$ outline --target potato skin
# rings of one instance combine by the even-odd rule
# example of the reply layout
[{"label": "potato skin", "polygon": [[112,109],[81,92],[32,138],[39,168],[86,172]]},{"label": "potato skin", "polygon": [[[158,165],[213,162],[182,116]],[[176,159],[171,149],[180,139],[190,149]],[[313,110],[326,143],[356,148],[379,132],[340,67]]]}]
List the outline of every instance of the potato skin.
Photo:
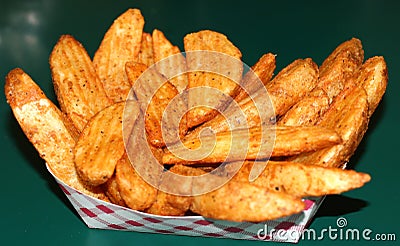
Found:
[{"label": "potato skin", "polygon": [[195,196],[191,208],[192,211],[200,214],[205,217],[216,219],[226,220],[240,222],[244,221],[257,222],[268,220],[272,220],[278,218],[301,212],[304,208],[304,204],[300,199],[284,193],[267,190],[263,187],[242,182],[230,181],[223,186],[216,190],[203,195]]},{"label": "potato skin", "polygon": [[319,68],[320,74],[319,78],[318,87],[319,88],[325,91],[328,96],[331,100],[335,97],[344,89],[347,82],[359,68],[362,64],[364,59],[364,52],[361,41],[357,38],[353,38],[346,41],[337,46],[333,52],[327,57]]},{"label": "potato skin", "polygon": [[51,52],[49,60],[53,82],[55,92],[62,111],[67,114],[72,121],[75,127],[79,132],[82,131],[88,120],[101,110],[112,104],[112,101],[108,98],[101,82],[96,72],[93,64],[88,54],[83,45],[70,35],[62,35]]},{"label": "potato skin", "polygon": [[269,190],[279,191],[299,197],[316,196],[322,196],[332,194],[339,194],[346,191],[360,187],[370,180],[369,174],[356,172],[352,170],[344,170],[340,168],[318,166],[311,163],[299,163],[284,161],[266,161],[256,162],[246,161],[238,172],[232,179],[244,182],[249,182],[249,174],[254,165],[263,165],[265,168],[253,184],[264,187]]},{"label": "potato skin", "polygon": [[121,197],[127,206],[132,209],[142,211],[150,207],[156,200],[158,190],[154,187],[150,185],[140,177],[131,164],[127,156],[125,154],[118,162],[116,165],[116,170],[115,177]]},{"label": "potato skin", "polygon": [[318,165],[330,167],[339,167],[344,165],[350,158],[353,154],[367,129],[369,120],[368,115],[368,108],[367,95],[364,89],[360,87],[355,87],[351,88],[348,88],[341,92],[324,115],[317,124],[319,126],[325,127],[336,130],[342,139],[342,144],[340,144],[310,153],[301,154],[290,159],[291,160],[297,162],[312,163]]},{"label": "potato skin", "polygon": [[75,136],[76,130],[61,111],[50,101],[39,87],[32,79],[29,75],[25,73],[22,69],[17,68],[10,71],[6,77],[5,92],[7,100],[11,107],[15,117],[20,125],[26,136],[36,149],[41,157],[45,160],[56,177],[68,185],[85,194],[104,200],[108,200],[101,188],[88,186],[80,179],[75,168],[73,151],[76,141]]}]

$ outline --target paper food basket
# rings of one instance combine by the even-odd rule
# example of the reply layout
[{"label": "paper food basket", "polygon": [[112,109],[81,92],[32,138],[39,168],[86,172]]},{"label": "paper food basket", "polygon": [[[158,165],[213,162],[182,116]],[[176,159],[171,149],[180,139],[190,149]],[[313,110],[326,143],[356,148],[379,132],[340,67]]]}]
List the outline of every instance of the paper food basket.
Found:
[{"label": "paper food basket", "polygon": [[323,198],[304,200],[306,207],[301,213],[276,220],[260,222],[261,223],[241,222],[235,222],[209,219],[201,216],[160,216],[137,211],[110,203],[86,195],[65,184],[52,173],[48,165],[46,165],[47,169],[55,179],[66,196],[82,219],[89,228],[154,233],[194,236],[237,239],[250,240],[255,240],[296,243],[300,240],[303,230],[310,223],[318,208],[322,202]]}]

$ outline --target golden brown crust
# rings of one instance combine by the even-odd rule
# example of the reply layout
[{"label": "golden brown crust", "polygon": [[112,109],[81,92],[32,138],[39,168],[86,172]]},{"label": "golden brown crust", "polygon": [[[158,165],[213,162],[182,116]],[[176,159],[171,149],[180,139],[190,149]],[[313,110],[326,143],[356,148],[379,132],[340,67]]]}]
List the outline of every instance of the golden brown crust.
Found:
[{"label": "golden brown crust", "polygon": [[[101,111],[93,117],[91,119],[83,130],[74,149],[75,161],[76,168],[81,178],[90,185],[95,186],[105,183],[113,174],[115,169],[115,165],[125,152],[125,147],[123,137],[123,117],[125,102],[119,102],[108,107]],[[140,110],[138,104],[131,117],[135,119],[138,117]]]},{"label": "golden brown crust", "polygon": [[296,60],[279,72],[276,76],[267,87],[268,92],[275,109],[275,113],[278,117],[284,114],[289,110],[289,108],[301,99],[311,91],[317,85],[318,79],[318,66],[309,58],[304,59],[300,59]]},{"label": "golden brown crust", "polygon": [[331,99],[338,95],[345,87],[346,81],[353,76],[353,75],[358,69],[362,65],[364,58],[364,53],[360,39],[352,38],[352,39],[344,42],[339,45],[324,61],[320,67],[320,75],[319,80],[318,87],[324,90]]},{"label": "golden brown crust", "polygon": [[267,220],[271,220],[282,217],[287,216],[301,212],[304,208],[304,204],[300,199],[281,192],[269,191],[263,187],[243,182],[231,181],[216,190],[203,195],[195,196],[191,208],[193,212],[198,213],[205,217],[216,219],[235,221],[240,222],[245,221],[258,222]]},{"label": "golden brown crust", "polygon": [[[247,97],[239,102],[239,109],[235,107],[229,107],[223,114],[219,114],[195,129],[186,136],[185,139],[191,139],[196,138],[202,129],[209,128],[216,133],[224,131],[230,130],[230,126],[226,118],[233,119],[238,119],[233,122],[240,122],[233,128],[247,128],[256,127],[264,124],[271,125],[271,120],[278,116],[285,114],[289,109],[293,105],[310,92],[314,88],[317,83],[318,73],[318,67],[310,58],[305,59],[300,59],[296,60],[282,70],[278,74],[267,86],[267,88],[270,99],[265,98],[265,93],[257,93],[251,98]],[[263,110],[263,115],[259,112],[259,108]],[[241,115],[244,114],[245,120]]]},{"label": "golden brown crust", "polygon": [[77,174],[74,164],[73,148],[75,144],[75,140],[70,133],[75,130],[68,129],[68,125],[64,124],[64,117],[61,111],[47,98],[43,92],[31,78],[21,69],[17,68],[10,71],[6,78],[5,93],[8,101],[19,124],[27,137],[36,149],[41,157],[45,160],[55,176],[66,184],[85,194],[104,200],[106,198],[102,189],[90,187],[84,184],[80,179]]},{"label": "golden brown crust", "polygon": [[173,207],[167,200],[167,193],[160,191],[158,191],[157,195],[156,200],[149,208],[144,211],[151,214],[166,216],[183,216],[185,213],[185,211],[178,208]]},{"label": "golden brown crust", "polygon": [[317,124],[319,126],[325,127],[336,130],[342,139],[343,140],[342,144],[320,150],[313,153],[302,154],[291,159],[292,160],[297,162],[312,163],[318,165],[324,166],[339,167],[345,164],[353,154],[367,129],[369,120],[368,119],[368,105],[366,91],[360,87],[354,87],[352,88],[347,88],[338,95],[328,110]]},{"label": "golden brown crust", "polygon": [[106,196],[110,199],[110,202],[121,206],[125,206],[126,208],[126,205],[119,191],[118,183],[116,181],[115,174],[103,185],[105,192]]},{"label": "golden brown crust", "polygon": [[[274,129],[265,129],[265,131],[260,127],[256,127],[249,129],[239,129],[231,131],[220,132],[214,135],[203,136],[200,140],[199,138],[184,141],[182,146],[178,145],[169,147],[174,153],[166,151],[163,158],[163,164],[185,164],[208,163],[221,163],[225,161],[234,161],[246,159],[253,160],[257,158],[265,158],[281,156],[290,156],[306,152],[310,152],[337,144],[341,142],[341,138],[335,131],[328,128],[318,127],[286,127],[282,126]],[[193,152],[190,157],[198,160],[188,160],[180,157],[187,153],[186,148],[190,150],[196,150],[201,148],[205,151]],[[209,149],[212,152],[208,153]]]},{"label": "golden brown crust", "polygon": [[[225,109],[228,104],[237,94],[240,88],[238,84],[241,80],[242,76],[243,66],[240,60],[242,56],[240,50],[229,41],[226,36],[220,33],[208,30],[204,30],[198,32],[189,34],[184,37],[184,45],[186,53],[186,60],[189,72],[188,77],[189,79],[187,88],[192,89],[198,87],[203,87],[197,90],[189,90],[188,95],[188,106],[189,110],[187,116],[187,120],[188,128],[191,128],[207,121],[215,117],[219,111]],[[210,91],[204,87],[214,88],[219,94],[210,96]],[[191,51],[210,51],[219,53],[195,53]],[[218,55],[220,53],[228,55],[230,57]],[[208,71],[206,71],[205,66],[208,66]]]},{"label": "golden brown crust", "polygon": [[140,50],[138,56],[138,62],[144,64],[148,67],[149,67],[154,64],[153,47],[153,42],[152,35],[149,33],[143,32],[142,35],[141,45]]},{"label": "golden brown crust", "polygon": [[[321,196],[331,194],[339,194],[349,190],[358,188],[370,181],[370,177],[368,174],[356,172],[352,170],[344,170],[340,168],[328,167],[323,167],[309,163],[305,163],[266,161],[268,162],[255,162],[258,163],[264,164],[265,168],[258,178],[254,181],[253,185],[258,185],[266,188],[269,190],[275,190],[299,197],[316,196]],[[253,166],[253,162],[246,161],[238,173],[234,176],[233,180],[238,180],[244,182],[249,182],[249,174]]]},{"label": "golden brown crust", "polygon": [[[174,100],[175,104],[171,103],[172,99],[178,95],[177,89],[168,81],[153,67],[148,68],[143,64],[128,62],[125,69],[129,80],[132,83],[135,94],[141,106],[142,111],[146,112],[145,117],[145,128],[148,135],[148,139],[151,144],[156,147],[163,147],[166,143],[175,142],[176,140],[175,134],[177,133],[178,137],[183,137],[187,130],[186,124],[180,124],[179,120],[185,123],[186,117],[183,115],[186,110],[186,105],[184,101],[180,99]],[[175,111],[171,112],[170,110],[166,112],[167,106],[174,107]],[[178,133],[174,131],[179,131]]]},{"label": "golden brown crust", "polygon": [[278,125],[284,126],[282,125],[290,126],[311,126],[316,124],[320,119],[329,107],[330,99],[322,89],[318,92],[315,90],[313,90],[312,94],[308,95],[308,96],[302,99],[294,105],[278,120]]},{"label": "golden brown crust", "polygon": [[[186,73],[186,62],[185,58],[181,53],[178,47],[173,45],[165,36],[164,33],[159,30],[155,29],[152,34],[153,42],[154,61],[156,62],[157,71],[168,79],[175,86],[179,93],[182,93],[186,88],[188,84],[188,76]],[[175,76],[182,73],[185,73],[181,75]],[[162,60],[166,58],[166,60]]]},{"label": "golden brown crust", "polygon": [[103,87],[96,73],[90,58],[82,44],[69,35],[62,35],[54,47],[49,59],[50,66],[52,75],[54,88],[62,111],[66,113],[71,120],[78,131],[82,131],[88,120],[99,111],[111,104],[111,102],[106,95]]},{"label": "golden brown crust", "polygon": [[382,56],[376,56],[368,59],[362,66],[359,73],[357,79],[358,83],[366,90],[369,109],[368,116],[370,117],[373,113],[377,107],[383,96],[386,90],[388,79],[387,68],[385,60]]},{"label": "golden brown crust", "polygon": [[274,71],[276,67],[275,60],[275,55],[271,53],[267,53],[262,56],[251,68],[252,71],[244,75],[240,90],[239,91],[235,98],[235,101],[239,102],[245,98],[259,90],[261,85],[267,86],[271,80]]},{"label": "golden brown crust", "polygon": [[136,210],[144,210],[150,207],[156,200],[157,193],[157,189],[145,182],[138,174],[131,164],[127,156],[125,154],[118,162],[116,166],[116,172],[115,176],[121,196],[124,201],[129,208]]},{"label": "golden brown crust", "polygon": [[116,102],[125,100],[128,95],[131,88],[124,71],[125,69],[125,63],[129,61],[137,61],[141,45],[142,35],[144,23],[144,19],[139,9],[128,9],[115,20],[106,33],[100,45],[93,58],[93,63],[98,74],[105,89],[107,96]]}]

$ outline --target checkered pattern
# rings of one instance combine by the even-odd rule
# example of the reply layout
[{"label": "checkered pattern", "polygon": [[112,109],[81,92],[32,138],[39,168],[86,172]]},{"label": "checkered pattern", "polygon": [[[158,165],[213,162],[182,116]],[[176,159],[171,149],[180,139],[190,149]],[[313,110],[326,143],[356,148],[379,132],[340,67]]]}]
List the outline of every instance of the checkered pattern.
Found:
[{"label": "checkered pattern", "polygon": [[[258,223],[242,222],[234,222],[208,219],[201,216],[161,216],[149,214],[133,210],[113,204],[85,195],[70,187],[55,177],[56,180],[76,210],[82,218],[88,227],[92,228],[131,231],[168,234],[210,237],[238,239],[286,242],[298,242],[301,236],[302,230],[306,227],[317,210],[323,199],[313,200],[305,200],[306,206],[305,210],[301,213],[276,220]],[[270,233],[273,228],[276,232],[280,230],[286,231],[292,235],[288,238],[279,238],[278,234]],[[273,235],[265,237],[265,228],[268,231],[266,235]]]}]

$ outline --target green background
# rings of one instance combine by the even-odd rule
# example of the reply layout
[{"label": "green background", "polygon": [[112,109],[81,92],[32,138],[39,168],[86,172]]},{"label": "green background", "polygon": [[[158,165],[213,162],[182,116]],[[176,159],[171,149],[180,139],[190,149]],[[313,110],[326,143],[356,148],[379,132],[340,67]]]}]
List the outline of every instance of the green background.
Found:
[{"label": "green background", "polygon": [[[2,83],[8,71],[15,67],[21,67],[40,85],[50,98],[54,100],[48,60],[52,48],[61,34],[71,34],[83,44],[91,56],[95,52],[106,30],[116,17],[130,7],[140,8],[146,20],[145,31],[150,32],[155,28],[162,30],[172,42],[182,47],[182,39],[185,34],[202,29],[210,29],[224,33],[242,51],[244,62],[251,66],[263,53],[272,52],[277,54],[277,71],[295,59],[310,57],[318,64],[340,43],[356,36],[362,40],[366,58],[376,55],[383,55],[387,62],[389,73],[389,84],[383,100],[371,120],[368,131],[350,163],[351,168],[372,174],[372,181],[360,189],[335,196],[327,197],[309,228],[319,231],[330,226],[336,227],[336,220],[340,217],[347,218],[347,228],[360,229],[369,228],[375,233],[394,233],[400,238],[400,217],[398,211],[400,199],[399,184],[399,126],[400,36],[400,2],[396,1],[198,1],[78,1],[74,0],[58,1],[49,0],[37,1],[1,0],[0,5],[0,75]],[[178,245],[260,245],[264,242],[259,242],[152,234],[129,232],[105,231],[87,228],[77,215],[45,168],[44,163],[23,134],[13,116],[2,92],[0,98],[0,140],[1,144],[0,187],[1,196],[0,241],[2,245],[114,245],[118,244],[131,245],[171,244]],[[363,244],[367,241],[330,240],[327,236],[324,241],[327,245],[348,244]],[[300,241],[300,245],[312,244],[316,241]],[[373,241],[375,245],[395,244]],[[266,242],[269,246],[275,243]]]}]

